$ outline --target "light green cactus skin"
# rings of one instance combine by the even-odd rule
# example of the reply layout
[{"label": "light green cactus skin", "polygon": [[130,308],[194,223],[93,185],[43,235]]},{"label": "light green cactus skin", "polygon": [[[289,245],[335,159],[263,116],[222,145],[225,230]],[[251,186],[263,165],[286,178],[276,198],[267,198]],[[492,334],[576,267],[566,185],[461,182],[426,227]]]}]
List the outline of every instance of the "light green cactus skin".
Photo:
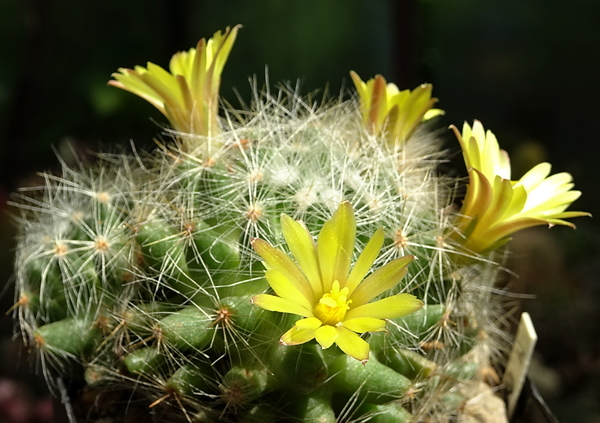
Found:
[{"label": "light green cactus skin", "polygon": [[[452,247],[443,243],[457,181],[437,174],[436,165],[445,158],[438,140],[423,127],[393,155],[378,139],[364,133],[356,101],[314,107],[294,94],[283,92],[278,98],[258,94],[252,111],[228,111],[222,134],[226,146],[216,158],[196,157],[194,151],[180,151],[175,147],[160,149],[147,157],[119,154],[101,156],[96,164],[75,169],[64,166],[61,177],[48,176],[38,196],[22,197],[21,229],[16,264],[18,307],[15,311],[24,341],[38,351],[46,375],[83,374],[90,388],[130,391],[143,398],[135,402],[158,421],[289,421],[322,422],[348,421],[399,422],[428,416],[443,420],[459,411],[438,405],[463,379],[473,378],[498,352],[497,301],[486,287],[493,285],[498,267],[487,260],[457,266]],[[379,226],[386,230],[386,242],[375,268],[407,253],[417,256],[400,285],[387,295],[408,291],[427,303],[418,313],[388,322],[388,332],[365,335],[371,346],[371,359],[364,365],[343,353],[335,346],[323,351],[314,341],[298,346],[279,346],[279,338],[298,317],[263,310],[249,303],[252,296],[268,290],[263,266],[249,244],[257,236],[286,251],[278,219],[282,212],[303,221],[314,236],[343,199],[350,201],[356,213],[358,252]],[[198,138],[197,145],[212,141]]]}]

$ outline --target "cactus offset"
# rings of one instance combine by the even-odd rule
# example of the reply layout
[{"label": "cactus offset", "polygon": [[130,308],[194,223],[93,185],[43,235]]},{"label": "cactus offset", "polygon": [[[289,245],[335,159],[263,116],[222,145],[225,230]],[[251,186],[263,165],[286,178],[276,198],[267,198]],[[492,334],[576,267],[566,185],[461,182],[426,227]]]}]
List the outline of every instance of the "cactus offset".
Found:
[{"label": "cactus offset", "polygon": [[[147,412],[156,421],[243,421],[348,421],[397,422],[415,420],[447,421],[460,414],[466,398],[461,386],[482,378],[508,346],[498,320],[502,306],[492,290],[499,267],[490,248],[474,249],[473,224],[484,233],[485,216],[470,215],[478,198],[470,191],[460,214],[452,208],[457,180],[437,174],[436,167],[445,157],[438,139],[419,122],[441,112],[432,108],[431,85],[398,94],[396,86],[389,95],[405,95],[392,106],[378,107],[376,103],[386,95],[384,78],[365,84],[353,73],[361,98],[315,106],[285,88],[275,95],[256,92],[251,110],[225,110],[228,119],[219,119],[215,105],[220,74],[238,28],[198,45],[208,66],[210,97],[203,104],[201,89],[186,97],[184,88],[192,85],[193,73],[169,74],[156,66],[121,71],[113,85],[141,94],[165,114],[178,132],[172,132],[176,141],[143,158],[119,154],[102,156],[96,164],[75,169],[63,166],[62,176],[48,175],[38,194],[20,196],[22,215],[16,264],[17,298],[15,312],[24,341],[38,352],[46,377],[69,374],[101,392],[115,390],[134,400],[121,411]],[[498,175],[496,185],[472,162],[470,190],[484,186],[490,193],[486,207],[499,210],[492,218],[501,222],[506,213],[492,191],[511,184],[510,176]],[[563,211],[575,198],[567,185],[555,215],[538,213],[534,224],[584,214]],[[499,233],[500,241],[523,225]],[[177,84],[182,91],[166,92]]]}]

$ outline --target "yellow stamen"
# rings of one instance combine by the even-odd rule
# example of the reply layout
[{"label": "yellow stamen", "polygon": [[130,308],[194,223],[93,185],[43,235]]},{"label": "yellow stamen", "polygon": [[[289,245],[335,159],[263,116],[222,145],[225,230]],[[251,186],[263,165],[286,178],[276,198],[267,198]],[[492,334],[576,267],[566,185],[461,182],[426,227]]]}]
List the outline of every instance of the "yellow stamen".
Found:
[{"label": "yellow stamen", "polygon": [[335,326],[343,321],[347,310],[350,308],[349,305],[352,301],[347,299],[349,291],[346,287],[340,290],[339,282],[336,280],[333,284],[330,292],[323,295],[313,310],[313,315],[321,321],[325,325]]}]

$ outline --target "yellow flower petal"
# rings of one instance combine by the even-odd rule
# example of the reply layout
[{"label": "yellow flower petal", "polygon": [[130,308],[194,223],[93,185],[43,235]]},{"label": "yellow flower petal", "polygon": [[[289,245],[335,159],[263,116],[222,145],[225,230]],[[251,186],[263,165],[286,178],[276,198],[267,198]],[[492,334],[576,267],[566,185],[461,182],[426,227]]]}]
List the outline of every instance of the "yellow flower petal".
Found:
[{"label": "yellow flower petal", "polygon": [[376,332],[385,331],[386,324],[385,320],[369,317],[358,317],[360,318],[348,319],[343,322],[343,326],[355,332],[361,333],[368,332]]},{"label": "yellow flower petal", "polygon": [[364,363],[368,362],[370,345],[354,332],[342,326],[337,328],[338,336],[335,342],[344,353]]},{"label": "yellow flower petal", "polygon": [[[591,215],[592,214],[586,212],[566,211],[568,212],[563,212],[556,215],[555,217],[562,219],[566,218],[579,217],[584,217],[582,216],[590,217]],[[564,222],[564,221],[560,223],[553,222],[553,219],[547,219],[549,223],[550,222],[556,224],[566,225],[568,226],[575,227],[575,225],[569,222]]]},{"label": "yellow flower petal", "polygon": [[[580,193],[577,191],[569,191],[573,186],[571,182],[572,178],[570,174],[566,173],[559,173],[549,177],[534,187],[528,190],[528,196],[526,204],[523,211],[529,213],[533,210],[540,207],[547,209],[552,208],[553,205],[559,203],[565,203],[562,198],[566,195],[574,195],[568,193],[576,193],[574,198],[571,200],[567,200],[566,203],[570,203],[579,197]],[[554,196],[549,197],[547,193],[554,193]]]},{"label": "yellow flower petal", "polygon": [[423,117],[423,121],[429,120],[434,118],[445,114],[445,111],[440,109],[435,109],[435,108],[427,111]]},{"label": "yellow flower petal", "polygon": [[312,304],[309,299],[306,298],[303,292],[298,289],[296,285],[291,281],[281,272],[275,269],[270,269],[266,271],[265,276],[269,284],[278,296],[289,301],[298,303],[301,306],[309,310],[312,308]]},{"label": "yellow flower petal", "polygon": [[468,187],[459,216],[459,221],[454,224],[463,229],[462,221],[470,221],[471,219],[481,215],[486,211],[493,197],[492,188],[489,182],[482,173],[475,169],[471,169],[469,172],[470,179]]},{"label": "yellow flower petal", "polygon": [[525,218],[516,219],[512,221],[508,221],[497,225],[485,233],[487,240],[481,242],[482,245],[478,247],[477,240],[469,240],[468,247],[473,249],[474,252],[488,251],[497,247],[490,247],[506,238],[507,242],[510,235],[520,230],[530,227],[547,224],[547,221],[543,219],[525,217]]},{"label": "yellow flower petal", "polygon": [[344,286],[349,273],[355,239],[356,228],[356,224],[352,207],[349,202],[343,201],[338,208],[329,221],[325,222],[318,238],[318,244],[317,248],[322,280],[323,293],[329,292],[335,279],[339,282],[340,286]]},{"label": "yellow flower petal", "polygon": [[322,326],[322,322],[318,319],[314,317],[308,317],[310,318],[301,319],[295,322],[295,326],[302,329],[316,329]]},{"label": "yellow flower petal", "polygon": [[124,68],[120,68],[117,70],[121,73],[116,73],[112,75],[116,80],[109,81],[109,85],[131,92],[143,98],[157,108],[161,113],[165,114],[164,103],[155,90],[147,85],[141,78],[141,74],[146,71],[145,69],[141,70],[133,70]]},{"label": "yellow flower petal", "polygon": [[328,325],[324,325],[315,330],[315,338],[322,348],[326,349],[330,347],[334,343],[338,337],[338,330],[332,326]]},{"label": "yellow flower petal", "polygon": [[496,222],[500,220],[511,203],[513,194],[513,189],[510,181],[497,176],[496,176],[492,190],[493,193],[492,200],[489,204],[486,209],[479,214],[478,228],[491,228]]},{"label": "yellow flower petal", "polygon": [[281,220],[282,231],[287,244],[299,267],[308,280],[313,294],[313,298],[320,298],[323,294],[322,290],[321,277],[316,246],[309,232],[304,225],[283,214]]},{"label": "yellow flower petal", "polygon": [[367,85],[360,78],[356,72],[350,70],[350,74],[351,78],[355,85],[355,87],[359,96],[359,98],[367,100]]},{"label": "yellow flower petal", "polygon": [[380,127],[384,122],[387,111],[387,104],[386,81],[381,75],[377,75],[374,80],[371,91],[369,120],[375,128]]},{"label": "yellow flower petal", "polygon": [[315,335],[315,329],[311,328],[305,328],[294,326],[280,337],[280,343],[283,345],[287,345],[289,346],[302,344],[314,339]]},{"label": "yellow flower petal", "polygon": [[358,258],[352,269],[352,270],[345,285],[348,288],[350,297],[355,289],[368,273],[377,257],[383,244],[385,235],[384,231],[381,227],[375,233],[369,241]]},{"label": "yellow flower petal", "polygon": [[545,161],[544,163],[540,163],[528,171],[517,183],[523,186],[526,190],[530,191],[541,183],[550,173],[551,169],[551,165]]},{"label": "yellow flower petal", "polygon": [[312,317],[312,312],[295,302],[271,295],[267,294],[258,294],[251,299],[252,303],[266,310],[287,313],[295,314],[306,317]]},{"label": "yellow flower petal", "polygon": [[401,128],[396,129],[396,133],[400,133],[400,140],[407,140],[414,131],[418,124],[420,124],[425,114],[437,101],[437,99],[431,97],[432,89],[432,84],[423,84],[411,91],[406,102],[403,106],[404,112],[399,120],[399,124]]},{"label": "yellow flower petal", "polygon": [[357,318],[368,317],[379,319],[391,319],[405,316],[414,312],[423,307],[424,303],[413,295],[407,294],[398,294],[381,300],[366,304],[350,309],[346,314],[346,321]]},{"label": "yellow flower petal", "polygon": [[527,199],[527,192],[523,186],[513,186],[512,191],[512,198],[509,206],[501,217],[502,220],[508,220],[519,213],[525,206]]},{"label": "yellow flower petal", "polygon": [[406,256],[393,260],[373,273],[362,282],[355,290],[350,297],[352,301],[351,308],[355,308],[364,304],[370,301],[378,295],[392,288],[398,284],[407,271],[406,266],[414,260],[415,256]]},{"label": "yellow flower petal", "polygon": [[486,132],[481,122],[475,121],[472,128],[466,123],[463,126],[463,131],[461,135],[455,126],[451,126],[455,133],[462,147],[464,159],[468,169],[472,168],[476,169],[484,175],[489,181],[493,180],[497,174],[505,179],[510,179],[510,166],[508,156],[505,151],[500,149],[495,135],[489,130]]},{"label": "yellow flower petal", "polygon": [[298,289],[309,302],[313,303],[316,301],[311,286],[304,275],[290,257],[289,257],[282,251],[275,248],[265,241],[261,239],[253,239],[251,243],[254,249],[261,258],[266,262],[267,266],[282,273],[286,279],[295,285],[296,289]]}]

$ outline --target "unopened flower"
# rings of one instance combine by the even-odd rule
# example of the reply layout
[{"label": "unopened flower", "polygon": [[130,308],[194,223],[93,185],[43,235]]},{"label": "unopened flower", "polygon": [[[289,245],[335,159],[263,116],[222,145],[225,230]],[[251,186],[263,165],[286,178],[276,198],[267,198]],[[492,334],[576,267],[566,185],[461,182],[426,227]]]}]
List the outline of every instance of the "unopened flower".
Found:
[{"label": "unopened flower", "polygon": [[430,119],[444,113],[441,109],[432,109],[438,98],[431,98],[432,84],[423,84],[413,90],[399,90],[395,84],[387,82],[380,74],[365,83],[360,78],[353,70],[350,74],[359,95],[363,124],[372,135],[385,136],[387,145],[393,149],[404,142],[411,136],[422,121]]},{"label": "unopened flower", "polygon": [[552,166],[548,163],[538,164],[517,181],[511,180],[511,171],[509,158],[506,152],[500,149],[495,136],[490,130],[486,132],[479,121],[475,121],[472,128],[465,123],[461,135],[456,127],[452,127],[460,143],[469,174],[469,183],[462,207],[454,223],[454,229],[451,237],[465,250],[472,253],[484,253],[494,250],[510,240],[510,235],[524,228],[545,224],[575,227],[573,224],[562,219],[589,215],[589,213],[565,210],[581,195],[580,191],[573,190],[572,176],[565,172],[549,176]]},{"label": "unopened flower", "polygon": [[177,53],[171,58],[168,71],[149,61],[147,67],[137,66],[133,69],[120,68],[118,73],[113,74],[114,80],[109,81],[110,85],[129,91],[147,100],[166,116],[175,130],[196,135],[209,136],[219,133],[218,120],[219,88],[223,69],[236,37],[239,25],[231,29],[227,28],[223,34],[219,30],[208,41],[201,39],[195,48]]},{"label": "unopened flower", "polygon": [[253,297],[252,302],[262,308],[273,311],[295,314],[303,317],[280,338],[281,345],[299,345],[314,339],[325,349],[336,343],[343,352],[363,362],[368,361],[370,345],[357,334],[385,330],[386,319],[398,318],[409,314],[423,307],[423,302],[409,294],[397,294],[372,302],[375,297],[396,286],[407,271],[406,267],[415,257],[407,256],[393,260],[367,276],[383,245],[384,233],[382,229],[376,231],[350,270],[356,235],[356,224],[353,210],[349,202],[343,202],[329,221],[323,225],[316,244],[305,226],[286,215],[281,216],[282,232],[295,262],[285,253],[261,239],[254,239],[251,244],[264,261],[266,268],[266,279],[276,295],[260,294]]}]

